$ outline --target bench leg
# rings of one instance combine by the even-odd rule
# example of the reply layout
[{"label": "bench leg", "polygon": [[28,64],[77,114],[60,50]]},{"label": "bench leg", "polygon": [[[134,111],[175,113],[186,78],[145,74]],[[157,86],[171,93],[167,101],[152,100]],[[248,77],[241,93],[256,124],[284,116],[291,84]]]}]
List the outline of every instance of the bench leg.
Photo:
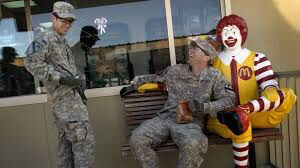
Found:
[{"label": "bench leg", "polygon": [[249,158],[250,168],[256,168],[256,160],[255,147],[255,143],[249,143]]}]

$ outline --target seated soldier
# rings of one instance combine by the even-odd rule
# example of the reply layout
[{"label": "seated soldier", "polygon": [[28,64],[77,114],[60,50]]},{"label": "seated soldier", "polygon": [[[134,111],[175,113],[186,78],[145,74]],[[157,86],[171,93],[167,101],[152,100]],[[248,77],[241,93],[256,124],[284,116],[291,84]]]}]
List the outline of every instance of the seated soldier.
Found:
[{"label": "seated soldier", "polygon": [[207,151],[208,143],[208,139],[202,130],[203,126],[204,116],[208,114],[212,116],[217,116],[217,112],[232,109],[235,105],[235,95],[229,84],[220,72],[211,66],[211,61],[217,54],[214,48],[205,41],[198,38],[194,38],[189,41],[189,56],[188,65],[184,64],[178,64],[167,68],[160,74],[151,74],[138,78],[136,83],[132,86],[123,88],[120,93],[122,97],[133,88],[141,90],[145,83],[154,82],[165,84],[168,90],[168,98],[163,108],[159,112],[157,117],[150,119],[143,123],[133,131],[130,140],[130,145],[135,156],[138,160],[142,168],[159,168],[158,158],[155,152],[151,147],[159,144],[171,137],[179,148],[179,159],[178,168],[199,168],[204,159],[200,156]]}]

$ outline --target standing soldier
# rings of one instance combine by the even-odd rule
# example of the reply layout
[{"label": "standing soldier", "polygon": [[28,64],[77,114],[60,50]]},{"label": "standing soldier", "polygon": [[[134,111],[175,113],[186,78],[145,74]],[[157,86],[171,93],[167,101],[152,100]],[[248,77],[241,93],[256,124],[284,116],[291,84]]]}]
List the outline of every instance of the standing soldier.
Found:
[{"label": "standing soldier", "polygon": [[42,37],[36,39],[29,47],[27,51],[27,57],[25,61],[25,65],[28,71],[32,73],[38,80],[42,81],[47,90],[48,97],[58,129],[58,146],[57,151],[58,167],[61,168],[72,167],[79,168],[91,168],[94,158],[95,141],[92,128],[90,124],[87,108],[85,104],[86,100],[83,93],[83,90],[85,83],[84,75],[77,71],[71,50],[64,37],[71,27],[76,18],[73,13],[74,8],[71,4],[64,2],[56,2],[53,7],[52,24],[52,30]]}]

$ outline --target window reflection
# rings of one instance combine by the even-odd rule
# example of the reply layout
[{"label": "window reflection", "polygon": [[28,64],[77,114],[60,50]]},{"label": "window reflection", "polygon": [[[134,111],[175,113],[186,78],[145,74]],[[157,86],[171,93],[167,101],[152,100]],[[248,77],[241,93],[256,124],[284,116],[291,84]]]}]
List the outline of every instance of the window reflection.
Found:
[{"label": "window reflection", "polygon": [[212,30],[215,29],[218,22],[221,18],[221,9],[219,0],[190,0],[186,1],[178,0],[172,0],[171,3],[173,24],[175,40],[175,44],[176,60],[177,64],[180,63],[186,63],[188,57],[187,42],[186,36],[189,36],[207,34],[213,34]]},{"label": "window reflection", "polygon": [[30,42],[29,37],[29,33],[27,27],[27,22],[25,18],[25,14],[24,3],[18,3],[18,5],[11,2],[10,4],[4,3],[0,3],[0,97],[5,97],[21,95],[29,94],[33,94],[35,90],[34,87],[34,82],[33,78],[30,73],[25,70],[23,60],[25,52]]},{"label": "window reflection", "polygon": [[[170,58],[167,37],[167,29],[165,15],[164,1],[157,0],[135,1],[112,1],[106,4],[100,0],[95,0],[89,4],[84,1],[69,1],[77,8],[75,12],[77,19],[67,37],[69,43],[75,53],[81,55],[82,59],[78,59],[85,67],[85,73],[89,80],[87,83],[89,88],[102,87],[108,87],[129,84],[129,82],[134,76],[158,72],[170,64]],[[47,5],[43,5],[44,8],[38,7],[32,7],[33,28],[47,25],[51,27],[50,19],[52,6],[52,2]],[[78,52],[82,47],[83,44],[80,39],[80,35],[84,26],[92,26],[98,29],[98,35],[100,40],[96,41],[95,45],[92,45],[88,51]],[[98,21],[103,18],[107,19],[105,31],[101,31]],[[35,3],[40,4],[42,0],[37,0]]]}]

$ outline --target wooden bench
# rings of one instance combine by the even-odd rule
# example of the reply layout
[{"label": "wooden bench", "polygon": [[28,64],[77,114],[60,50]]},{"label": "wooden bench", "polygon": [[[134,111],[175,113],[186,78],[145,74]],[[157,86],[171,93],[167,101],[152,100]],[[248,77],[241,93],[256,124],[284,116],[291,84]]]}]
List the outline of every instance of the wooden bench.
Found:
[{"label": "wooden bench", "polygon": [[[156,116],[156,112],[162,108],[164,104],[167,99],[167,93],[159,91],[153,91],[155,92],[150,92],[142,94],[140,93],[133,93],[125,96],[123,99],[125,115],[127,127],[127,142],[123,145],[121,150],[122,156],[126,157],[132,155],[128,141],[132,131],[137,127],[144,121],[152,118]],[[282,139],[283,137],[280,128],[271,128],[269,129],[253,129],[253,139],[250,143],[249,160],[250,168],[256,168],[255,149],[254,142],[262,142],[266,141]],[[158,146],[154,147],[155,152],[173,151],[178,149],[175,143],[171,139],[163,143]],[[209,141],[209,145],[219,145],[230,144],[232,143],[230,139],[225,139],[219,136],[212,134],[207,133]]]}]

